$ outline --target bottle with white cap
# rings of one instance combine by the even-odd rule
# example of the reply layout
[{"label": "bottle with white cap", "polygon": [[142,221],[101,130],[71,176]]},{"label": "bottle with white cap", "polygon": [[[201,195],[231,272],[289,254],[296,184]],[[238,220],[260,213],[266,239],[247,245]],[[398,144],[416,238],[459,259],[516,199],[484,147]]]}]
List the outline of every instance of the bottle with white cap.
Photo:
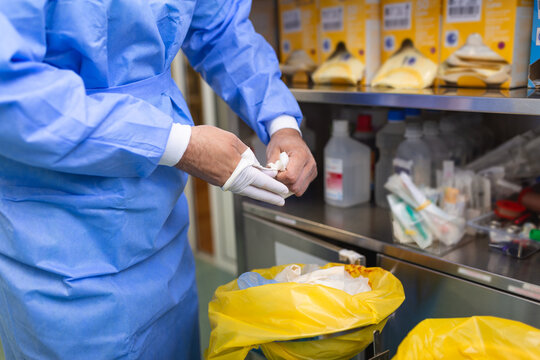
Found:
[{"label": "bottle with white cap", "polygon": [[384,187],[387,180],[393,173],[392,161],[395,156],[396,150],[403,139],[405,128],[405,113],[401,110],[390,110],[388,113],[388,123],[376,134],[376,145],[379,150],[379,157],[375,169],[375,201],[378,207],[388,207],[386,196],[388,192]]},{"label": "bottle with white cap", "polygon": [[369,201],[370,193],[370,174],[371,152],[369,147],[352,139],[349,134],[349,122],[346,120],[334,120],[332,135],[324,150],[325,186],[324,185],[325,201],[331,205],[341,207],[348,207]]},{"label": "bottle with white cap", "polygon": [[430,186],[431,182],[431,155],[427,144],[422,139],[422,129],[419,123],[411,123],[407,125],[405,133],[405,139],[399,146],[396,152],[396,156],[393,161],[394,169],[395,173],[405,172],[410,175],[416,186]]},{"label": "bottle with white cap", "polygon": [[442,171],[442,165],[444,160],[450,160],[450,153],[445,143],[440,137],[439,131],[439,127],[436,121],[430,120],[423,123],[423,140],[427,145],[430,151],[431,157],[431,187],[437,187],[436,174],[438,169]]}]

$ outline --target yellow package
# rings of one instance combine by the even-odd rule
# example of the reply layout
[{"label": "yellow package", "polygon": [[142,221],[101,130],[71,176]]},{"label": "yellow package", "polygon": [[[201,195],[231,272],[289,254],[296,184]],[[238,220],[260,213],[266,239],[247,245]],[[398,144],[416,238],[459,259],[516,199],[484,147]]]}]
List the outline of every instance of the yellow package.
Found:
[{"label": "yellow package", "polygon": [[[384,320],[398,308],[404,299],[403,288],[399,280],[389,272],[380,268],[367,268],[355,265],[329,264],[322,268],[342,266],[354,277],[362,276],[367,278],[372,290],[352,295],[340,290],[320,285],[299,284],[290,282],[270,284],[240,290],[236,280],[218,288],[209,306],[209,316],[212,329],[209,348],[204,356],[208,359],[231,360],[244,359],[250,350],[261,347],[268,359],[282,359],[299,358],[310,358],[310,354],[323,346],[335,359],[347,358],[350,353],[359,352],[369,344],[368,339],[372,339],[372,330],[378,329],[377,324],[384,326]],[[272,279],[288,265],[253,271],[268,279]],[[359,330],[329,339],[298,342],[289,341],[339,333],[353,329]]]},{"label": "yellow package", "polygon": [[432,85],[437,73],[437,64],[424,55],[414,47],[410,40],[406,39],[403,43],[401,49],[386,61],[379,70],[372,81],[371,85],[375,87],[382,87],[398,89],[423,89]]},{"label": "yellow package", "polygon": [[340,42],[337,48],[333,54],[314,72],[312,77],[315,84],[353,85],[355,86],[362,80],[365,68],[364,64],[347,50],[344,43]]},{"label": "yellow package", "polygon": [[532,0],[443,0],[443,15],[441,64],[438,77],[443,85],[466,87],[480,87],[513,88],[527,85],[527,79],[532,17]]},{"label": "yellow package", "polygon": [[393,360],[419,360],[456,359],[483,360],[488,359],[513,360],[540,359],[540,330],[516,321],[486,316],[475,316],[468,318],[428,319],[423,321],[413,328],[399,346],[397,353]]},{"label": "yellow package", "polygon": [[299,72],[306,73],[294,78],[294,82],[307,82],[309,74],[313,71],[320,62],[318,50],[317,46],[318,42],[318,33],[319,13],[316,0],[280,0],[278,4],[279,14],[280,56],[280,63],[287,65],[281,69],[287,75],[292,76]]},{"label": "yellow package", "polygon": [[344,43],[347,49],[354,58],[360,61],[364,69],[364,73],[362,77],[362,83],[368,83],[369,84],[380,64],[380,11],[379,0],[320,0],[320,41],[319,46],[321,57],[321,62],[326,61],[331,55],[335,53],[339,43]]},{"label": "yellow package", "polygon": [[406,39],[412,40],[413,45],[421,54],[429,59],[438,65],[440,49],[440,23],[441,3],[437,0],[381,0],[382,24],[381,38],[382,44],[382,54],[381,59],[383,63],[387,60],[398,50],[402,47],[403,43]]}]

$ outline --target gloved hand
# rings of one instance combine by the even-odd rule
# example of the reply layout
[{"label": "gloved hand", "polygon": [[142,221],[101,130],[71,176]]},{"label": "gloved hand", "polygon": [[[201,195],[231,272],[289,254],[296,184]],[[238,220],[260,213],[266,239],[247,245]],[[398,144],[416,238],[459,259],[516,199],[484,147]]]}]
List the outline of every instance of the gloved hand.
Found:
[{"label": "gloved hand", "polygon": [[288,187],[273,178],[278,174],[278,168],[283,166],[283,161],[277,166],[272,166],[275,164],[269,164],[270,168],[263,168],[257,160],[252,151],[248,148],[242,154],[240,161],[231,175],[222,187],[223,191],[231,191],[231,192],[275,205],[284,206],[284,199],[289,193]]},{"label": "gloved hand", "polygon": [[277,176],[276,179],[283,183],[297,196],[301,196],[306,190],[309,184],[314,180],[317,175],[317,167],[314,159],[309,149],[303,140],[299,132],[293,129],[284,128],[274,133],[271,138],[266,151],[268,162],[275,161],[279,158],[281,153],[286,152],[289,157],[289,161],[285,171],[280,172]]}]

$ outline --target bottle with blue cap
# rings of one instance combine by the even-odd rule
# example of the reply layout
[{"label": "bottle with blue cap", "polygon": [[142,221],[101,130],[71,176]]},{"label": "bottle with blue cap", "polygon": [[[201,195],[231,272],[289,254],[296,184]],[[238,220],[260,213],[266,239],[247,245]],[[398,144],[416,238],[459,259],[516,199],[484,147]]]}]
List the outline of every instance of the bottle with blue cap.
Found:
[{"label": "bottle with blue cap", "polygon": [[386,198],[388,191],[383,187],[387,180],[393,173],[393,160],[395,156],[397,148],[404,138],[405,128],[405,113],[401,110],[390,110],[388,113],[388,123],[376,134],[376,145],[379,150],[379,159],[376,165],[375,174],[375,201],[378,206],[387,208],[388,204]]}]

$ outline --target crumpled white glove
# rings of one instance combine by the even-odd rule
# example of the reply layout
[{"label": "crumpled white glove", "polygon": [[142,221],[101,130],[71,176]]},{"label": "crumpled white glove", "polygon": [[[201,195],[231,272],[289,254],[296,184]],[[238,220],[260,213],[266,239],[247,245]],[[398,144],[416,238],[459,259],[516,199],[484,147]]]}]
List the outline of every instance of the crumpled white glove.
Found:
[{"label": "crumpled white glove", "polygon": [[251,149],[248,148],[241,156],[241,160],[229,178],[222,187],[222,190],[231,192],[275,205],[283,206],[285,202],[284,198],[289,195],[289,190],[286,185],[274,179],[278,172],[285,170],[288,162],[288,157],[286,153],[275,163],[270,164],[266,168],[261,166]]}]

